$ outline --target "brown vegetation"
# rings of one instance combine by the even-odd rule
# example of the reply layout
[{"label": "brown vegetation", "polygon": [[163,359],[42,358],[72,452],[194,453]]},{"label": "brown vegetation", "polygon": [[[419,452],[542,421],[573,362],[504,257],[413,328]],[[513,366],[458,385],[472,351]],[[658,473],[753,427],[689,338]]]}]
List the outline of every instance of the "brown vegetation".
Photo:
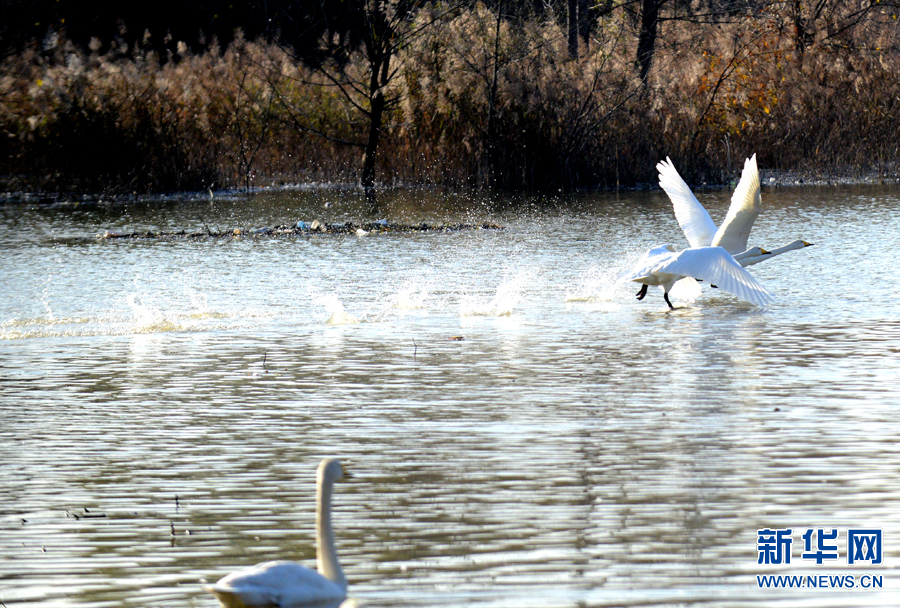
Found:
[{"label": "brown vegetation", "polygon": [[[710,21],[658,2],[651,58],[640,18],[625,5],[598,14],[587,44],[575,50],[566,20],[550,13],[512,18],[503,12],[503,3],[443,12],[423,11],[409,17],[405,38],[391,47],[390,63],[381,65],[372,86],[355,87],[371,75],[371,53],[356,52],[342,62],[306,67],[278,45],[238,37],[224,50],[211,43],[200,53],[181,45],[178,53],[163,59],[140,45],[117,43],[102,52],[80,48],[64,39],[51,38],[4,59],[0,68],[0,179],[7,190],[125,193],[258,186],[277,180],[358,182],[363,154],[375,159],[376,179],[382,185],[416,184],[537,190],[626,186],[654,182],[654,164],[668,154],[693,181],[725,181],[736,173],[741,158],[757,151],[762,165],[770,169],[849,174],[896,172],[900,123],[900,53],[894,9],[873,4],[861,15],[836,0],[825,13],[797,17],[800,4],[747,5]],[[381,123],[377,152],[366,148],[376,109]]]}]

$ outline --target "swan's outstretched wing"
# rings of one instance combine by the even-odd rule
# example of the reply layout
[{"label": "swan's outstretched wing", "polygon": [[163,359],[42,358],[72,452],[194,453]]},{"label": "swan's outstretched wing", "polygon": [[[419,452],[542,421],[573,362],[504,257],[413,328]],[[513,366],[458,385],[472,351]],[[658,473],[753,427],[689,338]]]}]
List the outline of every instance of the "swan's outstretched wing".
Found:
[{"label": "swan's outstretched wing", "polygon": [[664,261],[674,254],[676,248],[671,244],[664,244],[650,249],[642,255],[633,268],[622,272],[618,274],[617,282],[637,281],[651,277],[658,266]]},{"label": "swan's outstretched wing", "polygon": [[756,218],[762,210],[759,176],[755,153],[751,158],[746,160],[739,183],[732,197],[732,201],[725,219],[709,244],[722,247],[732,254],[736,254],[746,249],[750,231]]},{"label": "swan's outstretched wing", "polygon": [[697,298],[701,297],[703,292],[697,281],[691,277],[684,277],[676,282],[670,290],[669,295],[679,300],[686,301],[693,303]]},{"label": "swan's outstretched wing", "polygon": [[673,255],[658,266],[654,272],[693,277],[706,281],[744,300],[763,307],[774,302],[774,297],[760,284],[722,247],[700,247],[687,249]]},{"label": "swan's outstretched wing", "polygon": [[715,225],[708,213],[695,197],[688,186],[683,180],[668,157],[656,166],[659,173],[660,185],[669,197],[673,205],[676,217],[691,247],[707,246],[711,244],[717,230]]}]

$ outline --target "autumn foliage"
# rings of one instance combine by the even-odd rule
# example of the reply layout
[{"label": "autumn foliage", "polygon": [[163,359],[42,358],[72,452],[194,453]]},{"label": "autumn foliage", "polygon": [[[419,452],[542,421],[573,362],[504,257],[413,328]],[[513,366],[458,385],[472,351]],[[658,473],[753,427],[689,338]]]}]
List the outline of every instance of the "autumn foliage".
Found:
[{"label": "autumn foliage", "polygon": [[[377,182],[382,186],[418,184],[534,190],[629,186],[653,182],[656,161],[670,155],[693,181],[723,182],[734,177],[742,157],[757,152],[763,168],[829,175],[896,174],[900,125],[900,55],[897,20],[891,9],[873,2],[861,16],[836,1],[828,19],[805,17],[803,32],[796,28],[796,4],[747,5],[708,21],[678,18],[678,7],[662,14],[649,76],[642,81],[635,60],[638,22],[626,8],[612,8],[597,16],[589,38],[573,60],[563,20],[551,12],[527,17],[506,15],[494,5],[468,4],[464,9],[416,15],[421,22],[393,60],[391,83],[378,91],[386,100],[383,131],[377,154]],[[366,95],[337,84],[328,64],[308,66],[274,42],[236,38],[222,49],[213,40],[198,51],[194,40],[165,57],[139,43],[99,42],[86,48],[68,41],[63,31],[6,57],[0,65],[0,180],[5,191],[137,193],[231,187],[251,187],[284,182],[357,182],[366,130]],[[340,70],[365,76],[366,64],[358,53],[346,57]]]}]

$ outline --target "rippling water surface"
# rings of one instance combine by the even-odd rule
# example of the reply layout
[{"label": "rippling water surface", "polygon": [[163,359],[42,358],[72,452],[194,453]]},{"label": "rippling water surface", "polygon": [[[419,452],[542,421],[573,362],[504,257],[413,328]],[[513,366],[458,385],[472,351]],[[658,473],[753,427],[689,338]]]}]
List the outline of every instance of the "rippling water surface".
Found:
[{"label": "rippling water surface", "polygon": [[[750,269],[778,300],[763,311],[714,290],[670,313],[657,290],[638,303],[635,286],[614,283],[647,247],[666,242],[686,245],[663,193],[600,194],[556,200],[476,200],[424,191],[390,195],[380,216],[396,222],[496,221],[506,230],[203,241],[96,240],[104,230],[182,230],[262,226],[299,220],[371,221],[355,195],[329,191],[285,192],[234,199],[45,207],[0,206],[0,379],[0,600],[7,606],[217,606],[201,586],[243,565],[275,558],[314,561],[314,474],[323,455],[340,455],[356,477],[336,490],[336,537],[352,595],[375,607],[844,606],[896,604],[900,542],[900,309],[895,254],[900,246],[900,190],[870,189],[768,189],[750,243],[773,248],[801,237],[816,244]],[[885,564],[871,567],[847,566],[845,556],[819,566],[801,558],[805,528],[883,528]],[[872,591],[758,589],[756,574],[882,574],[885,587]],[[757,565],[757,529],[793,529],[792,565]],[[724,217],[730,193],[710,190],[699,195],[716,221]]]}]

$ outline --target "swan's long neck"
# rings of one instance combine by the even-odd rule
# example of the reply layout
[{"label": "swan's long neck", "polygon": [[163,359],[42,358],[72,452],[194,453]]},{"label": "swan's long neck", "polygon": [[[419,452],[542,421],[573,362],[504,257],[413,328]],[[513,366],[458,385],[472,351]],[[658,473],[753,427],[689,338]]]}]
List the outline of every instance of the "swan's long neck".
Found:
[{"label": "swan's long neck", "polygon": [[331,519],[331,501],[333,490],[333,482],[328,479],[318,479],[317,488],[316,533],[317,541],[317,571],[326,578],[346,588],[347,582],[338,559]]},{"label": "swan's long neck", "polygon": [[742,267],[756,264],[786,252],[802,248],[808,246],[801,240],[796,240],[784,246],[775,249],[769,250],[767,254],[751,256],[744,252],[735,256],[736,261],[740,263]]},{"label": "swan's long neck", "polygon": [[770,251],[771,257],[789,251],[803,248],[807,245],[801,240],[795,240],[787,245]]}]

